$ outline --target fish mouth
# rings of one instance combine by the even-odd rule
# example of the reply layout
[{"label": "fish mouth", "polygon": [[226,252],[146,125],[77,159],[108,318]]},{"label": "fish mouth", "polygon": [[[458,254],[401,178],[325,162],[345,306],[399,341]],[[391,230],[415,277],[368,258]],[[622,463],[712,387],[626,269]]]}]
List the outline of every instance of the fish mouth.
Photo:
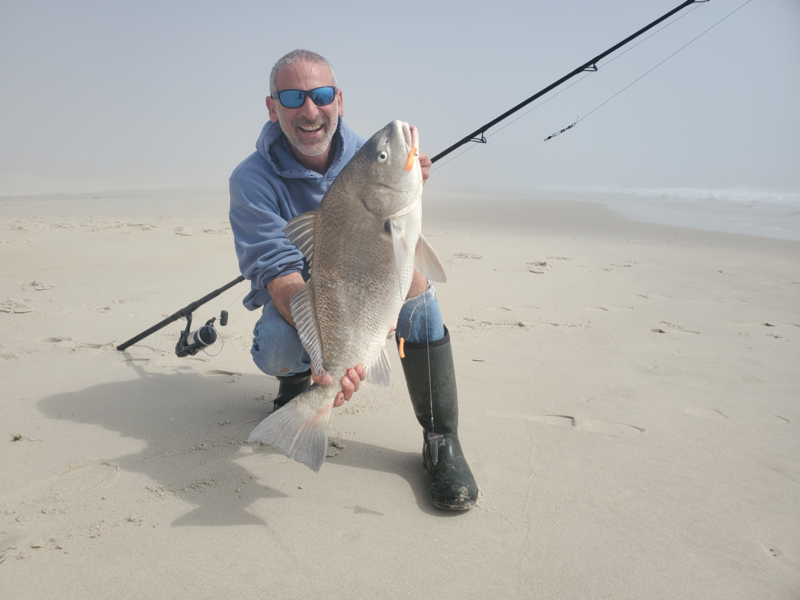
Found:
[{"label": "fish mouth", "polygon": [[419,133],[416,127],[405,122],[401,122],[401,127],[406,147],[406,152],[410,152],[414,147],[419,148]]},{"label": "fish mouth", "polygon": [[400,122],[406,148],[407,156],[405,167],[405,171],[411,171],[418,159],[419,153],[419,135],[418,130],[415,126],[410,126],[405,122]]}]

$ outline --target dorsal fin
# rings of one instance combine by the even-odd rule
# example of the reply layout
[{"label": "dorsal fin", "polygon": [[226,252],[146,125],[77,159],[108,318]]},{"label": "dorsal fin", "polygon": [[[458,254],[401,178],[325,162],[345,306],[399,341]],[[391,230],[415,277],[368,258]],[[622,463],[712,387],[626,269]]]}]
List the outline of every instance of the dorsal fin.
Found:
[{"label": "dorsal fin", "polygon": [[288,238],[303,254],[310,264],[312,261],[314,249],[314,233],[315,227],[316,211],[309,211],[291,219],[283,229],[284,232]]}]

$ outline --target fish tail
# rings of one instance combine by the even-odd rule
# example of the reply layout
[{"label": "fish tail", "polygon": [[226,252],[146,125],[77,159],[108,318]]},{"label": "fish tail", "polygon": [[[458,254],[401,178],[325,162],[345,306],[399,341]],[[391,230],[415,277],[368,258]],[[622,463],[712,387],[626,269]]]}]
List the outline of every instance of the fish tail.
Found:
[{"label": "fish tail", "polygon": [[256,427],[248,438],[248,442],[263,442],[276,448],[289,458],[307,466],[318,473],[326,457],[328,442],[328,424],[330,419],[334,396],[330,396],[325,387],[316,384],[265,419]]}]

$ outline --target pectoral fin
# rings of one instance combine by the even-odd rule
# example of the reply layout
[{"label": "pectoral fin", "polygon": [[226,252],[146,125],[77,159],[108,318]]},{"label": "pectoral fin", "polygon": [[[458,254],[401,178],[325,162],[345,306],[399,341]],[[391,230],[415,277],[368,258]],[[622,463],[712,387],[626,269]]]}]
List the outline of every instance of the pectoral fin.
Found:
[{"label": "pectoral fin", "polygon": [[311,287],[307,285],[293,297],[290,303],[290,307],[297,331],[303,346],[309,355],[316,375],[323,376],[327,373],[323,367],[322,350],[318,325],[314,308],[314,295]]},{"label": "pectoral fin", "polygon": [[398,277],[398,289],[400,290],[401,300],[406,300],[402,296],[402,268],[405,256],[405,233],[391,218],[387,222],[392,238],[395,259]]},{"label": "pectoral fin", "polygon": [[420,233],[415,250],[415,265],[422,275],[433,281],[442,283],[446,282],[446,276],[444,268],[437,254],[421,233]]}]

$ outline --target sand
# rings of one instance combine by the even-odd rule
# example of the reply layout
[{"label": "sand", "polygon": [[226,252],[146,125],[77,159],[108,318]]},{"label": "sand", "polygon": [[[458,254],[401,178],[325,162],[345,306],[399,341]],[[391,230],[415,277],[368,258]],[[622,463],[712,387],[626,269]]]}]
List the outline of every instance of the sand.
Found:
[{"label": "sand", "polygon": [[248,434],[270,410],[278,382],[260,373],[249,357],[250,333],[257,316],[241,307],[242,283],[197,311],[198,322],[229,311],[231,320],[209,355],[178,359],[172,352],[183,322],[174,323],[121,354],[115,346],[238,275],[224,194],[173,191],[0,199],[0,378],[0,474],[0,598],[334,598],[793,599],[800,596],[800,267],[800,242],[629,222],[594,203],[445,196],[427,202],[425,230],[448,270],[449,282],[436,287],[451,334],[459,383],[461,441],[481,489],[479,504],[466,514],[437,511],[427,499],[420,438],[395,352],[392,391],[365,386],[332,420],[330,455],[319,475],[262,445],[247,445]]}]

